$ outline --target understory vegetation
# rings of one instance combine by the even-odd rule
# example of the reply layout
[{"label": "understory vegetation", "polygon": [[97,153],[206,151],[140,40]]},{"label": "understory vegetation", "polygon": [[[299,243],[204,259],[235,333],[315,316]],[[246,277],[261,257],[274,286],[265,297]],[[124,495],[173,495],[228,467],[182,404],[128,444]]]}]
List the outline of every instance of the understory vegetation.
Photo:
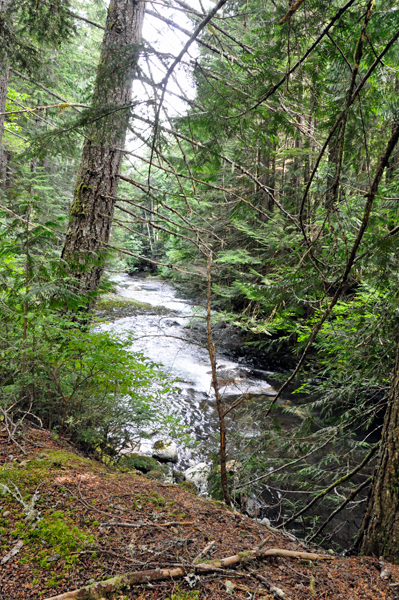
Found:
[{"label": "understory vegetation", "polygon": [[[398,560],[392,512],[399,515],[399,490],[393,457],[398,453],[399,387],[399,297],[398,293],[399,103],[399,10],[395,0],[222,1],[211,6],[174,0],[145,5],[128,0],[111,2],[74,0],[1,1],[0,9],[0,409],[4,423],[30,422],[73,440],[80,448],[110,458],[157,428],[183,436],[184,429],[167,403],[173,385],[160,366],[129,348],[132,340],[105,332],[101,325],[115,288],[110,277],[116,272],[155,274],[173,280],[179,288],[206,303],[206,337],[219,430],[219,449],[212,477],[214,492],[228,504],[245,508],[252,499],[276,524],[294,527],[297,534],[328,545],[343,523],[352,523],[346,544],[354,543],[359,551]],[[272,380],[277,395],[225,399],[217,377],[219,329],[238,332],[253,366],[264,371],[277,364]],[[242,435],[241,423],[257,426],[257,435]],[[388,506],[384,490],[392,492]]]}]

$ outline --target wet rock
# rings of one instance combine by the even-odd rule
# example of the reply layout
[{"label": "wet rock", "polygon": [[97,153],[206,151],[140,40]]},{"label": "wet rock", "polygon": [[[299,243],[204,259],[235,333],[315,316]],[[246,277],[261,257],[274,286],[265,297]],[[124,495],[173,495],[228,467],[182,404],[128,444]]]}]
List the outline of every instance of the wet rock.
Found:
[{"label": "wet rock", "polygon": [[121,450],[120,453],[122,455],[140,454],[140,443],[129,443],[126,447]]},{"label": "wet rock", "polygon": [[195,484],[198,490],[202,492],[206,491],[208,483],[208,478],[211,472],[211,467],[206,463],[202,462],[187,469],[184,474],[186,480]]},{"label": "wet rock", "polygon": [[173,320],[168,319],[164,321],[164,323],[165,325],[170,327],[175,326],[180,326],[180,323],[178,321],[174,320]]},{"label": "wet rock", "polygon": [[178,463],[178,457],[177,446],[173,440],[159,440],[154,443],[152,454],[152,457],[155,458],[161,462],[165,462]]}]

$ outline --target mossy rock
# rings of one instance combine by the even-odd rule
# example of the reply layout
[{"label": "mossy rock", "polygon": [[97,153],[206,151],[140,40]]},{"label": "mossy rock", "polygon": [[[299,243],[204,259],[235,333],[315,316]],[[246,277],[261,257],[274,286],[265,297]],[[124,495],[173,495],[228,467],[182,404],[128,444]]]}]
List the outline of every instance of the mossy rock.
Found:
[{"label": "mossy rock", "polygon": [[162,450],[166,448],[167,447],[164,441],[163,440],[159,440],[155,442],[153,447],[157,450]]},{"label": "mossy rock", "polygon": [[96,306],[96,311],[99,317],[107,316],[115,318],[116,317],[134,316],[146,314],[150,315],[177,315],[177,312],[161,306],[156,306],[112,293],[102,295],[97,301]]},{"label": "mossy rock", "polygon": [[193,494],[198,495],[198,490],[196,485],[191,481],[184,481],[183,483],[179,484],[179,487],[181,487]]},{"label": "mossy rock", "polygon": [[128,455],[124,455],[120,460],[118,464],[122,467],[127,468],[131,470],[135,469],[144,473],[148,473],[152,471],[160,472],[164,474],[168,473],[168,468],[160,464],[158,461],[151,457],[141,455],[136,453],[133,453]]}]

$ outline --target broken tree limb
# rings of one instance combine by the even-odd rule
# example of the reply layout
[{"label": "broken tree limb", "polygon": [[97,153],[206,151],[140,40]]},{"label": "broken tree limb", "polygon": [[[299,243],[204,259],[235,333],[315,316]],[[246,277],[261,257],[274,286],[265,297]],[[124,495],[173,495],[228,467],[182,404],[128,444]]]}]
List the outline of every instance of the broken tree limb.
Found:
[{"label": "broken tree limb", "polygon": [[127,587],[144,583],[172,578],[173,579],[179,578],[185,576],[185,570],[182,568],[175,568],[173,569],[158,569],[133,572],[114,577],[110,579],[95,583],[91,585],[46,599],[47,600],[93,600],[101,597],[108,593],[115,592]]},{"label": "broken tree limb", "polygon": [[176,521],[175,522],[157,523],[142,523],[136,524],[138,523],[116,522],[108,522],[102,523],[99,525],[103,527],[107,526],[139,528],[146,527],[161,527],[182,526],[195,525],[195,521],[188,521],[184,522]]},{"label": "broken tree limb", "polygon": [[314,553],[300,551],[296,551],[274,548],[268,548],[270,549],[260,551],[254,550],[245,551],[232,556],[220,559],[213,559],[213,560],[195,565],[195,568],[204,571],[211,571],[215,568],[224,568],[233,566],[242,562],[258,558],[263,558],[269,556],[278,556],[292,558],[299,558],[305,560],[327,560],[333,558],[330,556],[325,556]]},{"label": "broken tree limb", "polygon": [[217,542],[213,540],[194,558],[192,562],[194,564],[206,556],[206,555],[212,548],[216,543]]},{"label": "broken tree limb", "polygon": [[281,25],[291,18],[291,17],[299,8],[304,1],[305,0],[297,0],[291,7],[285,15],[280,19],[279,24],[280,25]]},{"label": "broken tree limb", "polygon": [[233,566],[246,561],[269,556],[279,556],[293,558],[300,558],[304,560],[330,560],[335,557],[329,556],[325,556],[313,553],[273,548],[262,551],[250,550],[232,556],[182,568],[164,569],[160,568],[151,570],[132,572],[118,576],[75,590],[45,599],[49,600],[94,600],[102,597],[107,594],[118,592],[127,587],[161,580],[181,578],[194,569],[200,572],[216,572],[224,568]]}]

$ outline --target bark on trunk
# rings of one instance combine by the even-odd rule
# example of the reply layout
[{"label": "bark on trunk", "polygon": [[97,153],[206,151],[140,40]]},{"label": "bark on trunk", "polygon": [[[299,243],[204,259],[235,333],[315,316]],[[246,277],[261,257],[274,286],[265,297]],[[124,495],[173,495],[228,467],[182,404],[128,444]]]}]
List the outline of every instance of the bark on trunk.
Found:
[{"label": "bark on trunk", "polygon": [[387,410],[385,415],[378,462],[373,476],[373,480],[368,499],[366,512],[354,546],[363,554],[381,556],[392,562],[399,562],[399,341],[396,352],[396,359]]},{"label": "bark on trunk", "polygon": [[94,291],[98,288],[99,282],[104,269],[104,256],[109,239],[115,202],[108,196],[116,196],[125,139],[128,122],[133,77],[137,66],[145,8],[145,3],[138,0],[113,0],[109,6],[105,32],[93,95],[92,108],[88,130],[88,138],[85,143],[81,160],[62,257],[66,262],[70,271],[80,282],[80,288],[83,293]]},{"label": "bark on trunk", "polygon": [[[9,67],[6,52],[3,53],[0,60],[0,113],[4,113],[6,106],[7,91],[9,75]],[[5,116],[4,114],[0,116],[0,189],[5,191],[6,187],[7,156],[3,141]],[[8,7],[10,0],[0,0],[0,20],[2,20]]]}]

